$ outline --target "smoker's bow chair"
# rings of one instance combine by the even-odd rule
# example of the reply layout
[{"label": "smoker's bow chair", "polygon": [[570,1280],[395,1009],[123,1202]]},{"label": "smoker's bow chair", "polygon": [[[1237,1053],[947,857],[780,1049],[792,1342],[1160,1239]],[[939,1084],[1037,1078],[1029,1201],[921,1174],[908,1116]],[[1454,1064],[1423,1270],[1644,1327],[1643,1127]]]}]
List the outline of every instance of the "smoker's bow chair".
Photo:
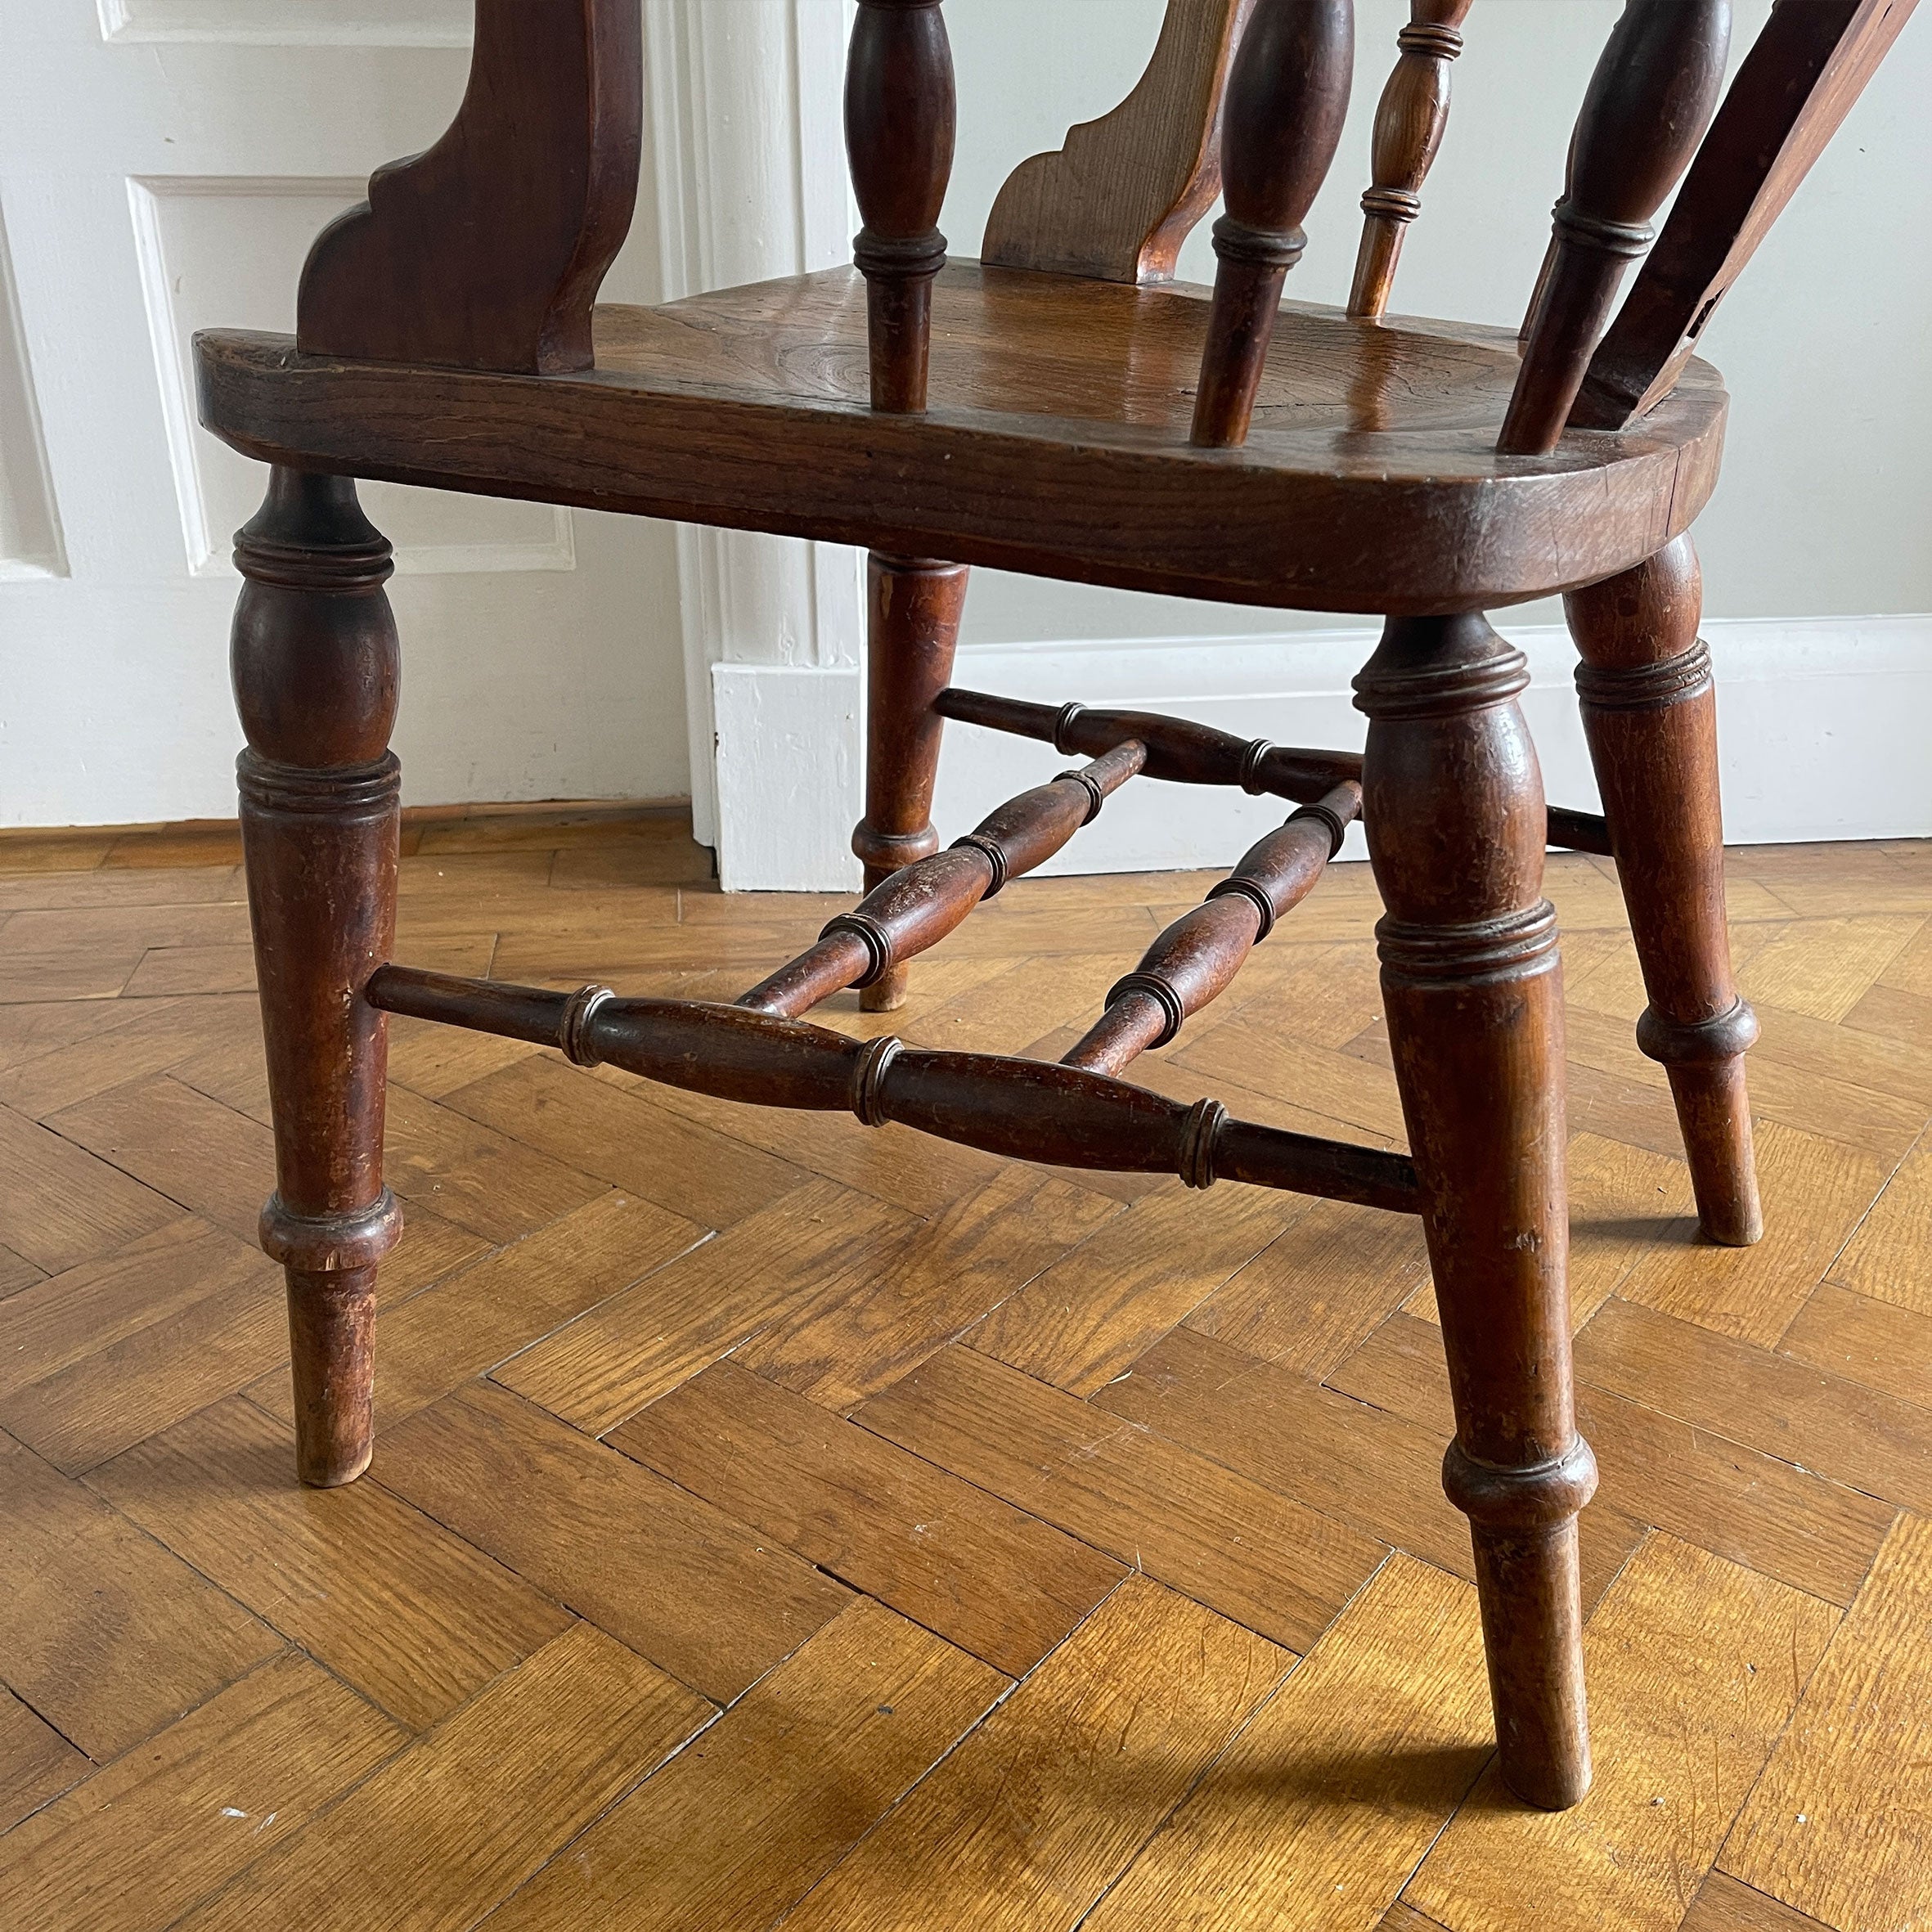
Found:
[{"label": "smoker's bow chair", "polygon": [[[1350,0],[1173,0],[1147,74],[1121,106],[1018,168],[997,199],[979,261],[949,262],[937,227],[955,128],[947,42],[937,0],[860,0],[844,105],[862,227],[853,267],[645,308],[592,307],[631,218],[640,145],[640,0],[479,0],[471,89],[437,146],[375,174],[368,200],[318,238],[302,277],[297,338],[213,331],[197,345],[203,420],[272,470],[264,509],[240,533],[232,672],[248,740],[239,780],[278,1156],[263,1241],[287,1269],[301,1479],[346,1483],[371,1457],[374,1282],[401,1221],[380,1172],[388,1012],[503,1033],[704,1093],[891,1121],[1024,1159],[1282,1186],[1424,1217],[1458,1419],[1444,1480],[1471,1526],[1503,1776],[1531,1804],[1570,1805],[1588,1783],[1575,1520],[1596,1475],[1573,1421],[1566,1295],[1562,1024],[1556,923],[1540,889],[1545,842],[1615,858],[1650,996],[1638,1038],[1669,1071],[1706,1234],[1744,1244],[1760,1233],[1741,1057],[1756,1031],[1727,959],[1712,693],[1690,527],[1715,483],[1728,398],[1693,349],[1708,318],[1892,43],[1915,0],[1780,0],[1721,106],[1728,0],[1628,0],[1587,92],[1544,269],[1522,332],[1383,317],[1403,236],[1440,139],[1468,0],[1417,0],[1377,121],[1365,235],[1347,311],[1279,303],[1341,127],[1355,45]],[[854,840],[869,891],[807,951],[730,1005],[528,991],[391,964],[398,841],[397,643],[384,590],[391,552],[357,505],[362,477],[860,543],[872,550],[867,806]],[[905,962],[1055,850],[1134,775],[1274,794],[1300,806],[1118,982],[1095,1025],[1059,1065],[854,1040],[798,1018],[843,987],[885,1010],[904,998]],[[1355,687],[1370,723],[1365,757],[1287,750],[1158,717],[1017,703],[947,685],[969,564],[1265,606],[1377,613],[1387,628]],[[1184,1107],[1118,1077],[1138,1053],[1167,1042],[1314,882],[1359,812],[1387,913],[1377,928],[1389,1031],[1413,1161],[1235,1121],[1212,1099]],[[1605,815],[1548,811],[1516,699],[1526,672],[1483,612],[1564,592]],[[944,851],[927,819],[943,719],[1047,739],[1088,763],[1009,802]],[[1213,294],[1170,283],[1178,246],[1220,190]],[[1647,222],[1689,168],[1657,245]]]}]

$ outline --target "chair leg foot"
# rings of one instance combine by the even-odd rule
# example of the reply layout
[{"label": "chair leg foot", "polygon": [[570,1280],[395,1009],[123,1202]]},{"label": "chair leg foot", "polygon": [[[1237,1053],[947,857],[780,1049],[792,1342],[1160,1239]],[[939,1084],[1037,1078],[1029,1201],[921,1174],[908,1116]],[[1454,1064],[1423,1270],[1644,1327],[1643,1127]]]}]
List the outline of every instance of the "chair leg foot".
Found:
[{"label": "chair leg foot", "polygon": [[401,1233],[401,1213],[381,1180],[387,1021],[361,996],[369,977],[392,954],[398,869],[399,771],[387,748],[398,689],[396,634],[383,586],[391,569],[389,546],[362,517],[351,480],[274,470],[264,507],[237,538],[236,559],[245,580],[232,635],[233,681],[249,747],[240,760],[240,816],[276,1150],[276,1186],[261,1215],[262,1245],[286,1269],[299,1479],[318,1487],[350,1482],[369,1464],[372,1445],[373,1329],[377,1263]]},{"label": "chair leg foot", "polygon": [[1540,774],[1516,697],[1528,681],[1525,663],[1479,616],[1393,621],[1355,688],[1371,721],[1364,769],[1364,815],[1377,879],[1388,911],[1377,928],[1382,986],[1397,1079],[1419,1179],[1458,1428],[1443,1469],[1449,1498],[1469,1516],[1503,1777],[1525,1802],[1553,1809],[1576,1803],[1590,1782],[1575,1517],[1595,1489],[1595,1463],[1574,1425],[1568,1298],[1561,987],[1555,915],[1541,894],[1545,818]]},{"label": "chair leg foot", "polygon": [[[868,892],[900,868],[937,851],[938,841],[930,815],[943,723],[932,705],[950,677],[968,577],[968,567],[931,560],[897,559],[874,552],[869,557],[869,637],[866,809],[852,838],[853,851],[865,865],[865,888]],[[906,968],[899,966],[861,991],[861,1010],[875,1013],[896,1011],[906,997]]]},{"label": "chair leg foot", "polygon": [[1694,547],[1687,533],[1630,572],[1566,597],[1569,624],[1583,661],[1577,675],[1581,709],[1650,1004],[1638,1031],[1642,1050],[1666,1066],[1687,1152],[1701,1224],[1708,1238],[1725,1245],[1750,1245],[1763,1233],[1743,1057],[1758,1030],[1732,977],[1726,922],[1714,694],[1708,654],[1697,638],[1702,580]]}]

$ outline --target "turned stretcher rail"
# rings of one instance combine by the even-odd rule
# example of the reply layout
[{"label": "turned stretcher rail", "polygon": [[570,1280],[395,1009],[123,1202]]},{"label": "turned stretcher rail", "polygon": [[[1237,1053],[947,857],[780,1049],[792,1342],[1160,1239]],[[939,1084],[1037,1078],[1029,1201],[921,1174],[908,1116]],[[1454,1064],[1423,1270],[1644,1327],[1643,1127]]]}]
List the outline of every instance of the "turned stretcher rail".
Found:
[{"label": "turned stretcher rail", "polygon": [[[1179,783],[1238,786],[1252,794],[1278,796],[1301,804],[1314,804],[1338,784],[1361,782],[1364,760],[1359,754],[1279,747],[1261,739],[1244,740],[1215,728],[1158,714],[1068,704],[1057,707],[948,686],[934,701],[934,708],[945,718],[1051,744],[1061,753],[1095,756],[1132,739],[1146,747],[1145,776]],[[1562,849],[1611,856],[1608,825],[1602,816],[1561,808],[1549,809],[1548,843]]]},{"label": "turned stretcher rail", "polygon": [[1105,799],[1143,767],[1144,748],[1129,739],[1078,771],[1067,772],[1004,803],[953,847],[903,867],[881,883],[851,911],[830,920],[813,946],[741,995],[735,1004],[762,1013],[795,1018],[841,990],[871,986],[954,931],[978,904],[1058,851],[1080,828],[1097,816]]},{"label": "turned stretcher rail", "polygon": [[1422,1211],[1415,1170],[1406,1157],[1233,1120],[1211,1099],[1188,1104],[1087,1071],[1026,1059],[908,1048],[892,1036],[863,1041],[804,1022],[713,1003],[621,998],[600,986],[568,994],[475,981],[389,964],[373,974],[364,996],[376,1009],[556,1047],[578,1065],[611,1064],[657,1082],[733,1101],[819,1111],[849,1110],[868,1126],[895,1122],[1001,1157],[1093,1170],[1175,1173],[1196,1188],[1231,1179],[1403,1212]]},{"label": "turned stretcher rail", "polygon": [[1063,1065],[1116,1075],[1142,1052],[1170,1043],[1186,1020],[1225,991],[1256,945],[1266,937],[1278,919],[1306,896],[1341,847],[1348,825],[1359,815],[1362,789],[1352,780],[1332,789],[1319,803],[1301,807],[1287,821],[1253,847],[1199,905],[1164,929],[1135,968],[1109,991],[1104,1015],[1063,1059]]}]

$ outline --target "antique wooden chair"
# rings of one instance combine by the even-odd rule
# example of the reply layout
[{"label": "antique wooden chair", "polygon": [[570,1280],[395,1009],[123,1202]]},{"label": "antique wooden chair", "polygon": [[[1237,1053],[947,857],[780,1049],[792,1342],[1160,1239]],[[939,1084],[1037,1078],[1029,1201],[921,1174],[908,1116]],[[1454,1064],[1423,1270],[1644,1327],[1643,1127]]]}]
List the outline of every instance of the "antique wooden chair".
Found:
[{"label": "antique wooden chair", "polygon": [[[848,145],[863,221],[853,267],[647,308],[592,307],[631,217],[640,153],[640,0],[479,0],[472,86],[452,128],[318,238],[302,278],[297,337],[214,331],[198,341],[203,420],[272,470],[265,507],[240,533],[232,672],[248,740],[239,780],[278,1156],[262,1238],[287,1269],[301,1479],[346,1483],[370,1458],[375,1268],[402,1225],[380,1174],[387,1013],[410,1013],[537,1042],[702,1093],[896,1122],[1011,1157],[1294,1188],[1424,1217],[1458,1418],[1444,1480],[1471,1520],[1503,1776],[1531,1804],[1570,1805],[1588,1783],[1575,1520],[1597,1479],[1573,1420],[1566,1291],[1562,1022],[1556,919],[1540,889],[1545,842],[1615,858],[1650,996],[1638,1041],[1669,1070],[1706,1235],[1745,1244],[1760,1233],[1741,1057],[1756,1031],[1727,957],[1712,690],[1689,528],[1715,482],[1728,398],[1693,349],[1709,317],[1892,43],[1915,0],[1780,0],[1720,109],[1728,0],[1628,0],[1587,92],[1544,270],[1522,332],[1383,317],[1403,235],[1440,137],[1468,0],[1417,0],[1377,122],[1365,236],[1347,312],[1279,302],[1341,129],[1354,52],[1349,0],[1171,0],[1152,65],[1124,105],[1014,173],[995,206],[980,262],[949,262],[935,224],[950,165],[955,103],[937,0],[860,0],[846,88]],[[728,1006],[446,978],[391,962],[398,844],[397,640],[384,590],[391,552],[357,505],[362,477],[856,542],[872,549],[868,806],[853,840],[870,891],[811,949]],[[856,1040],[798,1018],[842,987],[881,1010],[903,999],[905,962],[1066,841],[1134,775],[1274,794],[1300,806],[1117,983],[1097,1024],[1059,1065]],[[1155,716],[1020,703],[947,685],[970,564],[1195,596],[1382,616],[1386,634],[1355,685],[1370,725],[1365,757],[1283,749]],[[1186,1107],[1117,1077],[1139,1052],[1168,1042],[1311,886],[1359,812],[1387,912],[1376,931],[1411,1159],[1238,1121],[1211,1099]],[[1516,698],[1527,674],[1484,611],[1565,592],[1604,816],[1548,811]],[[928,820],[942,719],[1041,738],[1091,762],[1006,805],[945,851]],[[1213,294],[1170,284],[1179,243],[1224,188]],[[1689,167],[1657,246],[1646,223]],[[1649,253],[1606,333],[1621,276]]]}]

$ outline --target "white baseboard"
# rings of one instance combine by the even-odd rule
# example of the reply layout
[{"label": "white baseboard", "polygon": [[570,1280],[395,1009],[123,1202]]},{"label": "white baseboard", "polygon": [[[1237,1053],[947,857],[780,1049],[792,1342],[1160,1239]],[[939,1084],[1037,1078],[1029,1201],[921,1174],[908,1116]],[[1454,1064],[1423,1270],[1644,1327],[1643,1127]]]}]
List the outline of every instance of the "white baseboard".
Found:
[{"label": "white baseboard", "polygon": [[[1717,668],[1727,838],[1739,844],[1932,835],[1932,762],[1924,749],[1932,717],[1932,614],[1858,618],[1709,621],[1702,629]],[[1250,738],[1328,748],[1359,748],[1366,722],[1351,705],[1350,681],[1376,645],[1372,627],[1246,637],[1059,642],[962,649],[955,681],[1019,699],[1160,708]],[[858,876],[846,842],[859,807],[860,673],[731,664],[717,667],[721,876],[730,888],[828,889],[853,885]],[[1045,872],[1083,873],[1226,865],[1282,816],[1279,803],[1225,790],[1142,782],[1128,786]],[[1533,681],[1524,699],[1552,802],[1590,811],[1599,805],[1575,708],[1573,647],[1561,626],[1511,627],[1498,627],[1529,656]],[[957,724],[948,728],[934,813],[944,839],[959,836],[1000,801],[1067,766],[1050,747]],[[1361,856],[1359,832],[1345,856]]]}]

